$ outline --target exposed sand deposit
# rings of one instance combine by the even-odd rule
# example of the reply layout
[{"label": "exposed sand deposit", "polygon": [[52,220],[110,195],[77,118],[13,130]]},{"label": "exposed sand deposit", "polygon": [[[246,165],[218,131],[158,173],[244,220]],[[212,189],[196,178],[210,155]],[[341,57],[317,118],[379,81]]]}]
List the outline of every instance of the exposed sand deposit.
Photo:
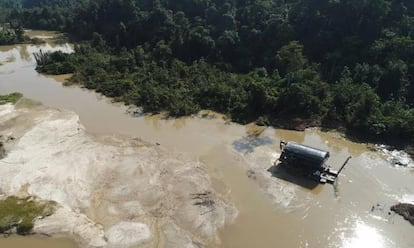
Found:
[{"label": "exposed sand deposit", "polygon": [[70,111],[50,109],[23,99],[15,106],[8,104],[0,106],[0,135],[7,138],[4,143],[6,155],[0,162],[0,191],[2,196],[29,194],[43,200],[50,200],[58,202],[58,207],[54,215],[36,221],[34,231],[39,233],[72,235],[79,239],[81,247],[125,247],[139,245],[143,247],[203,247],[206,242],[218,242],[217,229],[233,219],[237,213],[235,209],[224,202],[214,191],[204,165],[190,160],[183,155],[170,153],[159,146],[146,143],[138,139],[131,139],[119,136],[93,137],[87,134],[77,115]]}]

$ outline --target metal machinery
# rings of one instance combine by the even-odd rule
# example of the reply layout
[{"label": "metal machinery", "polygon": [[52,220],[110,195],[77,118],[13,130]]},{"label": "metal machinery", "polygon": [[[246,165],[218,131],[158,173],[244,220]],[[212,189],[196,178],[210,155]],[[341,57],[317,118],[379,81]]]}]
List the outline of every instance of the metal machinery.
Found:
[{"label": "metal machinery", "polygon": [[285,142],[283,139],[280,143],[281,154],[279,160],[283,166],[293,169],[308,177],[321,183],[334,183],[336,179],[345,166],[352,157],[348,157],[344,163],[338,171],[335,170],[325,163],[328,159],[330,155],[329,152],[293,142]]}]

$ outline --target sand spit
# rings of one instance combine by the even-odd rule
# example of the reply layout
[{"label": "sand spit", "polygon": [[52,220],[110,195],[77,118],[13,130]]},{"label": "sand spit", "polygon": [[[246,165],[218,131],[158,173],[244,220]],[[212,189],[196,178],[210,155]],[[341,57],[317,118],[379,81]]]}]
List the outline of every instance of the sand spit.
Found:
[{"label": "sand spit", "polygon": [[59,208],[52,216],[36,221],[34,231],[42,233],[74,236],[82,247],[124,247],[140,245],[142,247],[202,247],[208,242],[219,242],[216,230],[235,218],[237,210],[214,192],[204,164],[190,160],[181,154],[170,153],[160,146],[149,144],[141,140],[122,137],[95,137],[87,134],[77,115],[71,111],[51,109],[22,100],[15,106],[8,104],[0,106],[0,134],[4,141],[5,156],[0,162],[0,198],[12,195],[27,194],[46,200],[57,201]]}]

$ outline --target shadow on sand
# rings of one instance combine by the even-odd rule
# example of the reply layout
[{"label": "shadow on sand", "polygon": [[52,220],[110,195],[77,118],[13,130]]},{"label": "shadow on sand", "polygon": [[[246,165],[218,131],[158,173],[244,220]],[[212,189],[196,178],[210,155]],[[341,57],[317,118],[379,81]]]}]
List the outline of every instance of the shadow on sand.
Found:
[{"label": "shadow on sand", "polygon": [[270,167],[267,171],[271,173],[273,177],[292,183],[307,189],[312,190],[316,188],[319,184],[319,183],[309,178],[305,177],[305,175],[300,171],[293,169],[288,168],[288,166],[281,163],[277,164],[278,163],[274,163],[274,165]]}]

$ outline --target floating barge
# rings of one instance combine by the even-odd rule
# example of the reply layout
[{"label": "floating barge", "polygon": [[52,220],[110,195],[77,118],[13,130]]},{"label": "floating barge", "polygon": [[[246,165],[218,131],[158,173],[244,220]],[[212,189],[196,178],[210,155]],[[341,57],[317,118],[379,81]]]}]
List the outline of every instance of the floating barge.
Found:
[{"label": "floating barge", "polygon": [[352,157],[348,157],[339,170],[335,170],[331,168],[331,166],[327,165],[326,162],[330,156],[329,152],[293,142],[285,142],[283,139],[280,143],[281,154],[279,160],[282,166],[286,167],[288,169],[292,169],[299,173],[316,181],[320,183],[334,183],[339,175],[351,158]]}]

